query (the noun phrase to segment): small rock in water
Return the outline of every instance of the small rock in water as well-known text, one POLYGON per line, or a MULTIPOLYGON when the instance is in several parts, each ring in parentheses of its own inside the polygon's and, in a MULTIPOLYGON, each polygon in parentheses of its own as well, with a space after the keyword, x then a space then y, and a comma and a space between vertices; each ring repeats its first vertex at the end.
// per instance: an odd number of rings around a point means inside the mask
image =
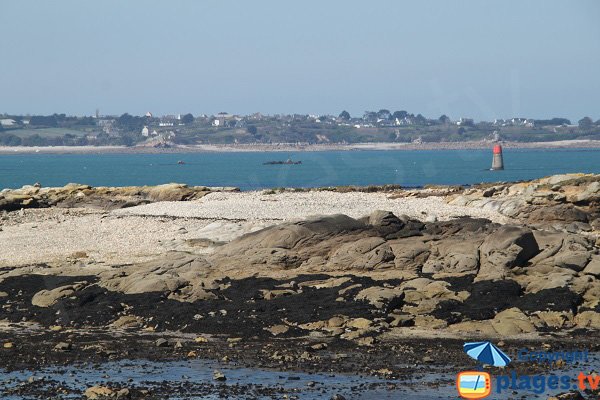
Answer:
POLYGON ((336 394, 330 398, 332 399, 330 400, 346 400, 345 397, 340 394, 336 394))
POLYGON ((225 381, 226 379, 225 375, 220 371, 219 370, 215 370, 213 373, 213 379, 217 381, 225 381))

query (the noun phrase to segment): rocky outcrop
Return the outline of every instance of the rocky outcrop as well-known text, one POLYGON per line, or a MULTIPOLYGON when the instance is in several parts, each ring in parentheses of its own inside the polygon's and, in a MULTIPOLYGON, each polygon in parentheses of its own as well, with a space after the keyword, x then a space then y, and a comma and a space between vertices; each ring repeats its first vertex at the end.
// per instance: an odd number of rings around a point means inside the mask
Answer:
POLYGON ((551 227, 572 232, 599 229, 597 221, 600 217, 599 209, 600 203, 600 175, 582 174, 568 174, 549 177, 528 182, 496 184, 494 186, 486 185, 477 186, 460 194, 448 197, 449 204, 470 206, 497 211, 506 216, 530 225, 537 226, 551 227))
POLYGON ((67 285, 58 287, 50 290, 42 290, 38 292, 33 296, 31 300, 31 304, 38 307, 42 307, 46 308, 54 305, 58 301, 63 298, 67 297, 71 295, 84 287, 86 283, 82 282, 71 285, 67 285))
MULTIPOLYGON (((483 219, 459 217, 446 221, 425 222, 380 210, 359 219, 343 215, 316 216, 302 221, 286 222, 248 233, 215 247, 213 253, 172 252, 148 262, 103 269, 96 282, 81 285, 79 280, 62 282, 56 287, 41 286, 24 297, 55 323, 54 307, 96 307, 113 328, 132 329, 139 326, 221 334, 232 332, 241 337, 259 335, 286 337, 301 335, 338 337, 368 346, 381 334, 395 329, 446 330, 459 334, 509 337, 561 331, 571 334, 600 330, 600 247, 592 222, 597 220, 596 176, 568 176, 525 183, 497 185, 473 189, 460 200, 483 207, 495 207, 513 218, 510 224, 503 225, 483 219), (106 306, 112 295, 117 305, 106 306), (161 323, 152 320, 155 310, 161 323)), ((0 282, 1 302, 15 297, 15 291, 0 282)), ((161 191, 152 198, 168 199, 161 191)))
POLYGON ((525 266, 528 260, 535 256, 539 251, 537 243, 531 230, 525 228, 514 226, 502 226, 492 234, 486 237, 480 248, 481 260, 481 266, 477 278, 479 280, 501 279, 505 278, 509 269, 518 266, 525 266))
MULTIPOLYGON (((200 186, 188 186, 184 184, 173 183, 155 186, 127 187, 93 187, 85 185, 71 183, 63 187, 43 187, 39 185, 25 186, 19 189, 5 189, 0 191, 0 211, 15 211, 23 208, 72 207, 83 207, 109 210, 128 207, 160 201, 186 201, 198 199, 213 191, 212 188, 200 186)), ((221 188, 217 189, 233 191, 237 188, 221 188)))

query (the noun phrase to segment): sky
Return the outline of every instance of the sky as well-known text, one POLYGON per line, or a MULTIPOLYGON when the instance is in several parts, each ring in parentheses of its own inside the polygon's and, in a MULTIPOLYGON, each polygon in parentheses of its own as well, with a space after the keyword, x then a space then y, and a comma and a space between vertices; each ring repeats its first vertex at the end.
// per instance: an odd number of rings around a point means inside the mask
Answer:
POLYGON ((54 1, 0 0, 0 113, 91 115, 99 108, 101 114, 174 114, 178 113, 211 114, 223 111, 238 114, 261 113, 339 114, 343 109, 358 117, 366 110, 405 110, 434 119, 445 113, 454 119, 469 117, 481 120, 516 117, 542 118, 563 117, 576 121, 586 115, 599 120, 600 116, 600 1, 509 0, 467 1, 305 0, 175 0, 171 1, 137 0, 58 0, 54 1))

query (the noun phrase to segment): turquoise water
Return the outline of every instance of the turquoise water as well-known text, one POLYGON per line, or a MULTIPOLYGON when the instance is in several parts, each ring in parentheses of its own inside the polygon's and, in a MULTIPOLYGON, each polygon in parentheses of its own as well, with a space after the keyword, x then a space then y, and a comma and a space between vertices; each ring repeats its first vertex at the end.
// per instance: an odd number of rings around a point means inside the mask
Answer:
POLYGON ((235 186, 245 190, 278 187, 310 187, 347 185, 398 184, 411 187, 429 184, 460 184, 465 185, 483 182, 526 180, 559 173, 576 172, 600 173, 600 149, 516 150, 505 149, 504 158, 506 169, 502 171, 489 171, 492 155, 490 150, 364 151, 291 152, 208 153, 170 154, 33 154, 0 155, 0 188, 21 186, 38 182, 45 186, 60 186, 70 182, 84 183, 96 186, 150 185, 173 182, 185 183, 191 185, 222 186, 235 186), (302 160, 302 165, 262 165, 267 161, 288 159, 302 160), (184 165, 177 165, 178 160, 185 161, 184 165))

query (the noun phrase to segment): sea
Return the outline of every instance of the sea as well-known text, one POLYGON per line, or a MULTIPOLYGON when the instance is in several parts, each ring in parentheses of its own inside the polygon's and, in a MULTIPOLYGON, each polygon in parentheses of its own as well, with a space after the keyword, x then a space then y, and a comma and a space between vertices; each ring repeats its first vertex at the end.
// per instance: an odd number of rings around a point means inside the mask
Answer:
POLYGON ((61 186, 72 182, 100 186, 156 185, 173 182, 204 186, 231 186, 246 190, 257 190, 266 188, 293 187, 303 188, 352 185, 372 185, 395 184, 405 187, 421 187, 425 185, 470 185, 487 182, 527 180, 557 174, 578 172, 587 173, 600 173, 600 149, 504 149, 504 171, 491 171, 492 150, 421 150, 280 152, 221 152, 133 154, 113 153, 89 154, 45 154, 41 153, 0 155, 0 188, 15 188, 39 182, 42 186, 61 186), (302 163, 293 165, 265 165, 271 161, 284 161, 288 159, 302 163))

